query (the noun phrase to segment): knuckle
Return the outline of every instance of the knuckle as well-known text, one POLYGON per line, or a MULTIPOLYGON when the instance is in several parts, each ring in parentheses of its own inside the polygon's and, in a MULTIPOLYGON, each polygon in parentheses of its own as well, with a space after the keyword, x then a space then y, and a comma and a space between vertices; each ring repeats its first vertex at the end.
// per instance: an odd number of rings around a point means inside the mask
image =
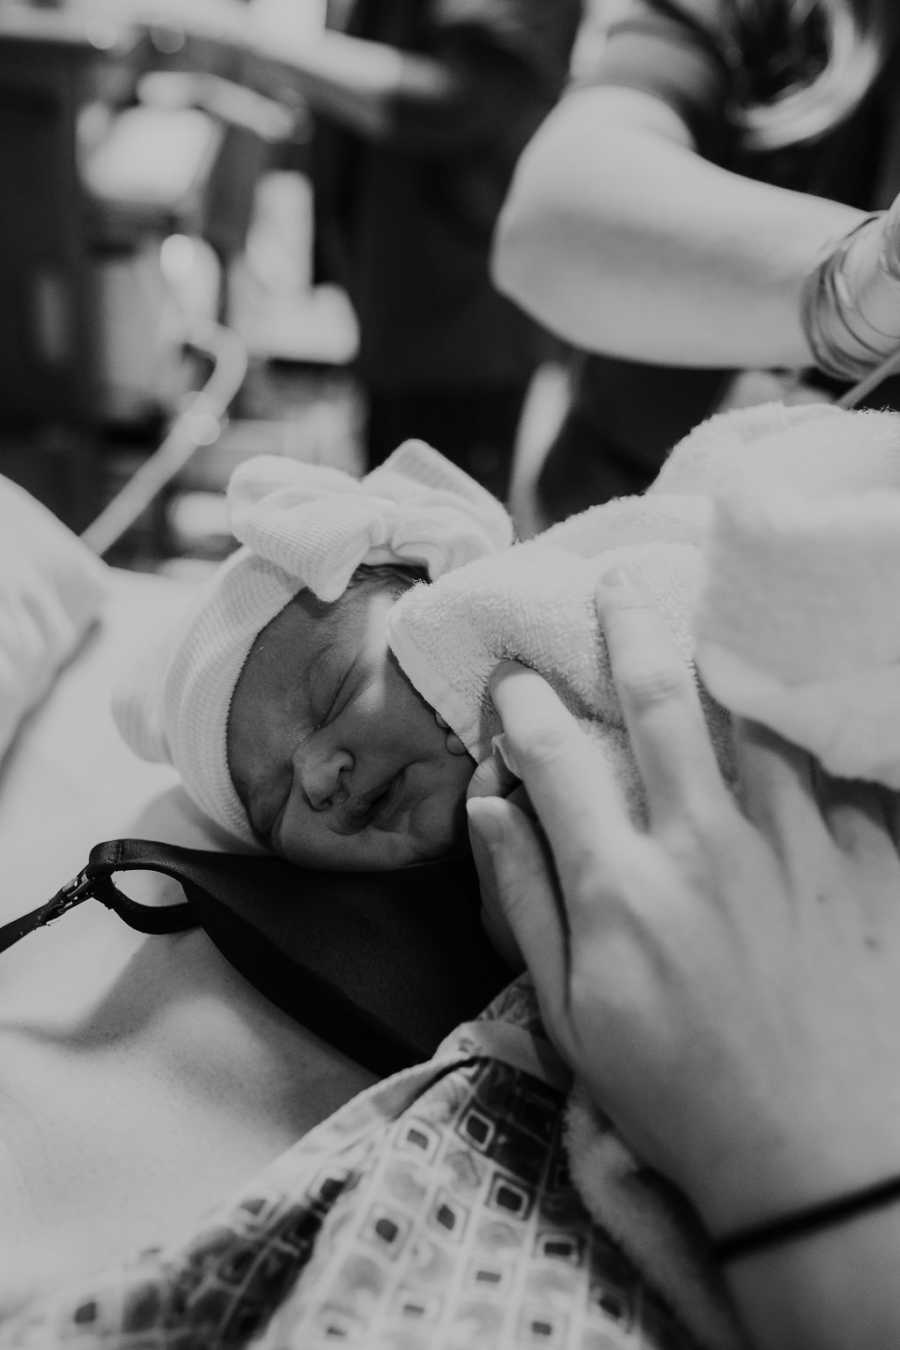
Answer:
POLYGON ((683 665, 673 662, 658 662, 652 666, 629 663, 619 667, 616 672, 616 682, 620 698, 634 714, 640 715, 652 712, 675 701, 684 699, 690 692, 690 678, 683 665))
POLYGON ((728 806, 705 795, 697 795, 687 794, 683 802, 683 826, 692 839, 709 844, 714 844, 729 839, 732 833, 733 813, 728 806))
POLYGON ((599 873, 596 851, 592 845, 586 843, 571 851, 569 862, 569 877, 570 903, 573 909, 582 912, 590 910, 602 902, 603 893, 610 888, 610 877, 599 873))
POLYGON ((593 948, 585 955, 592 959, 574 960, 569 978, 568 999, 570 1014, 575 1025, 584 1028, 592 1024, 610 1026, 615 1022, 622 1030, 622 1024, 640 1017, 652 993, 653 982, 651 944, 645 931, 635 922, 623 923, 604 934, 603 948, 593 948))
POLYGON ((739 817, 726 805, 698 797, 685 800, 677 818, 658 830, 658 838, 670 862, 675 868, 683 884, 690 886, 698 895, 704 887, 719 880, 736 866, 736 860, 741 856, 745 842, 741 835, 739 817))
POLYGON ((629 927, 632 910, 647 881, 642 848, 630 848, 622 840, 613 857, 610 852, 601 850, 595 841, 585 841, 578 849, 571 852, 567 871, 569 910, 583 918, 600 919, 606 932, 629 927))
POLYGON ((524 872, 522 868, 514 863, 510 868, 500 887, 500 895, 504 912, 508 921, 515 932, 519 932, 526 926, 532 915, 533 895, 533 879, 524 872))
POLYGON ((525 771, 553 767, 565 756, 565 740, 558 727, 545 723, 537 723, 530 729, 527 739, 514 746, 516 760, 525 771))

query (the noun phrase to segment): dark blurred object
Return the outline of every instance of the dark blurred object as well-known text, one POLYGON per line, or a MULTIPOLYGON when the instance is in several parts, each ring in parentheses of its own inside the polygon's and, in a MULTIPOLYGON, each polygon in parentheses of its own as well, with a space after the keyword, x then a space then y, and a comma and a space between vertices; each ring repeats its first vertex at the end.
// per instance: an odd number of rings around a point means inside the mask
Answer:
POLYGON ((186 317, 174 302, 161 265, 164 240, 174 233, 205 239, 220 260, 221 291, 212 311, 226 313, 228 266, 245 241, 255 186, 272 142, 293 132, 293 114, 210 73, 170 72, 155 87, 146 74, 163 59, 152 38, 104 8, 101 18, 86 5, 39 7, 10 2, 0 7, 0 177, 8 206, 0 225, 0 471, 13 475, 77 530, 98 512, 105 498, 104 456, 111 427, 120 428, 132 445, 144 434, 150 452, 195 381, 196 371, 185 355, 186 317))
POLYGON ((544 527, 563 520, 595 504, 645 491, 660 470, 661 409, 666 409, 665 434, 672 445, 709 414, 722 399, 731 380, 731 372, 653 367, 630 361, 579 353, 572 358, 572 393, 570 405, 546 453, 536 484, 540 514, 544 527))
POLYGON ((475 389, 470 385, 435 387, 385 393, 371 389, 368 400, 367 441, 369 463, 380 463, 405 439, 412 435, 438 448, 446 457, 455 462, 501 500, 506 498, 509 486, 511 449, 522 411, 525 389, 520 383, 511 383, 475 389))
POLYGON ((91 32, 66 13, 7 4, 0 12, 0 174, 6 208, 0 215, 0 434, 17 452, 10 455, 0 447, 0 470, 11 466, 29 487, 77 526, 89 519, 95 504, 96 454, 91 437, 97 308, 89 281, 89 226, 78 174, 78 124, 82 110, 97 100, 115 98, 138 57, 139 42, 128 30, 91 32), (33 433, 36 443, 31 463, 26 448, 33 433))
POLYGON ((447 74, 446 95, 398 94, 391 107, 391 126, 385 134, 367 137, 335 115, 319 114, 314 146, 319 274, 339 281, 351 297, 360 326, 359 376, 371 402, 368 456, 376 464, 406 436, 422 436, 499 494, 505 497, 515 431, 529 378, 542 352, 542 335, 528 319, 494 289, 487 269, 491 236, 517 157, 562 87, 581 10, 578 0, 460 0, 439 4, 431 0, 353 0, 329 15, 332 26, 343 25, 348 36, 438 63, 447 74))

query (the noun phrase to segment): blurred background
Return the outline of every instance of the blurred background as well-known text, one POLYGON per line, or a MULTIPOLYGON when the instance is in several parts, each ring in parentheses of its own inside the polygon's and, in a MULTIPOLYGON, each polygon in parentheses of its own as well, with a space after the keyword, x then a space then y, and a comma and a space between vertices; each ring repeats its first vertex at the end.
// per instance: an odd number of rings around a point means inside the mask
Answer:
POLYGON ((518 32, 514 4, 457 5, 466 21, 429 21, 455 7, 384 1, 337 4, 319 0, 195 0, 149 6, 126 0, 0 0, 0 472, 20 482, 111 561, 139 569, 189 572, 222 558, 230 546, 223 492, 234 464, 251 454, 279 453, 362 473, 408 434, 428 438, 505 500, 518 494, 527 534, 527 478, 564 399, 564 352, 491 288, 487 270, 490 235, 517 156, 560 92, 581 42, 601 40, 602 7, 561 0, 524 4, 518 32))

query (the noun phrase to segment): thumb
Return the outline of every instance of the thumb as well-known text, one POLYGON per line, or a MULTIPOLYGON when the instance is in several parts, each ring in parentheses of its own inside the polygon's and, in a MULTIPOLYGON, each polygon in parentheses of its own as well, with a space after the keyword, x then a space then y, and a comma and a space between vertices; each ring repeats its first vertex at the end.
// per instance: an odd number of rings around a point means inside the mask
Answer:
POLYGON ((508 924, 532 976, 548 1029, 560 1045, 564 1042, 563 1011, 567 1005, 568 942, 554 873, 545 844, 534 823, 512 802, 494 797, 477 797, 467 802, 470 833, 486 906, 495 903, 508 924))

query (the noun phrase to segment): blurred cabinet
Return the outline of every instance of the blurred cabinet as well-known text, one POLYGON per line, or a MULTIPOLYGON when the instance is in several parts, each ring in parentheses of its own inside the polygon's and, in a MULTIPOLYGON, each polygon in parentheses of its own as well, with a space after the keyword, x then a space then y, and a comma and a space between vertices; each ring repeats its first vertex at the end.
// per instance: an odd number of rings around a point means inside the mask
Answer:
POLYGON ((0 7, 0 326, 0 471, 12 473, 78 526, 89 516, 96 502, 95 449, 91 432, 93 417, 94 349, 97 331, 88 259, 90 227, 89 212, 79 179, 78 156, 79 124, 85 109, 113 96, 138 56, 140 42, 126 31, 86 34, 84 25, 60 13, 11 4, 0 7))
POLYGON ((22 482, 75 528, 81 529, 100 509, 103 490, 100 430, 130 417, 155 424, 175 410, 183 332, 173 323, 154 253, 171 232, 202 236, 214 247, 227 277, 229 261, 244 242, 256 180, 265 165, 267 140, 250 127, 229 123, 227 115, 191 106, 191 84, 183 107, 148 107, 137 97, 143 75, 160 63, 160 54, 137 29, 109 18, 92 23, 89 7, 40 6, 0 0, 0 470, 22 482))

